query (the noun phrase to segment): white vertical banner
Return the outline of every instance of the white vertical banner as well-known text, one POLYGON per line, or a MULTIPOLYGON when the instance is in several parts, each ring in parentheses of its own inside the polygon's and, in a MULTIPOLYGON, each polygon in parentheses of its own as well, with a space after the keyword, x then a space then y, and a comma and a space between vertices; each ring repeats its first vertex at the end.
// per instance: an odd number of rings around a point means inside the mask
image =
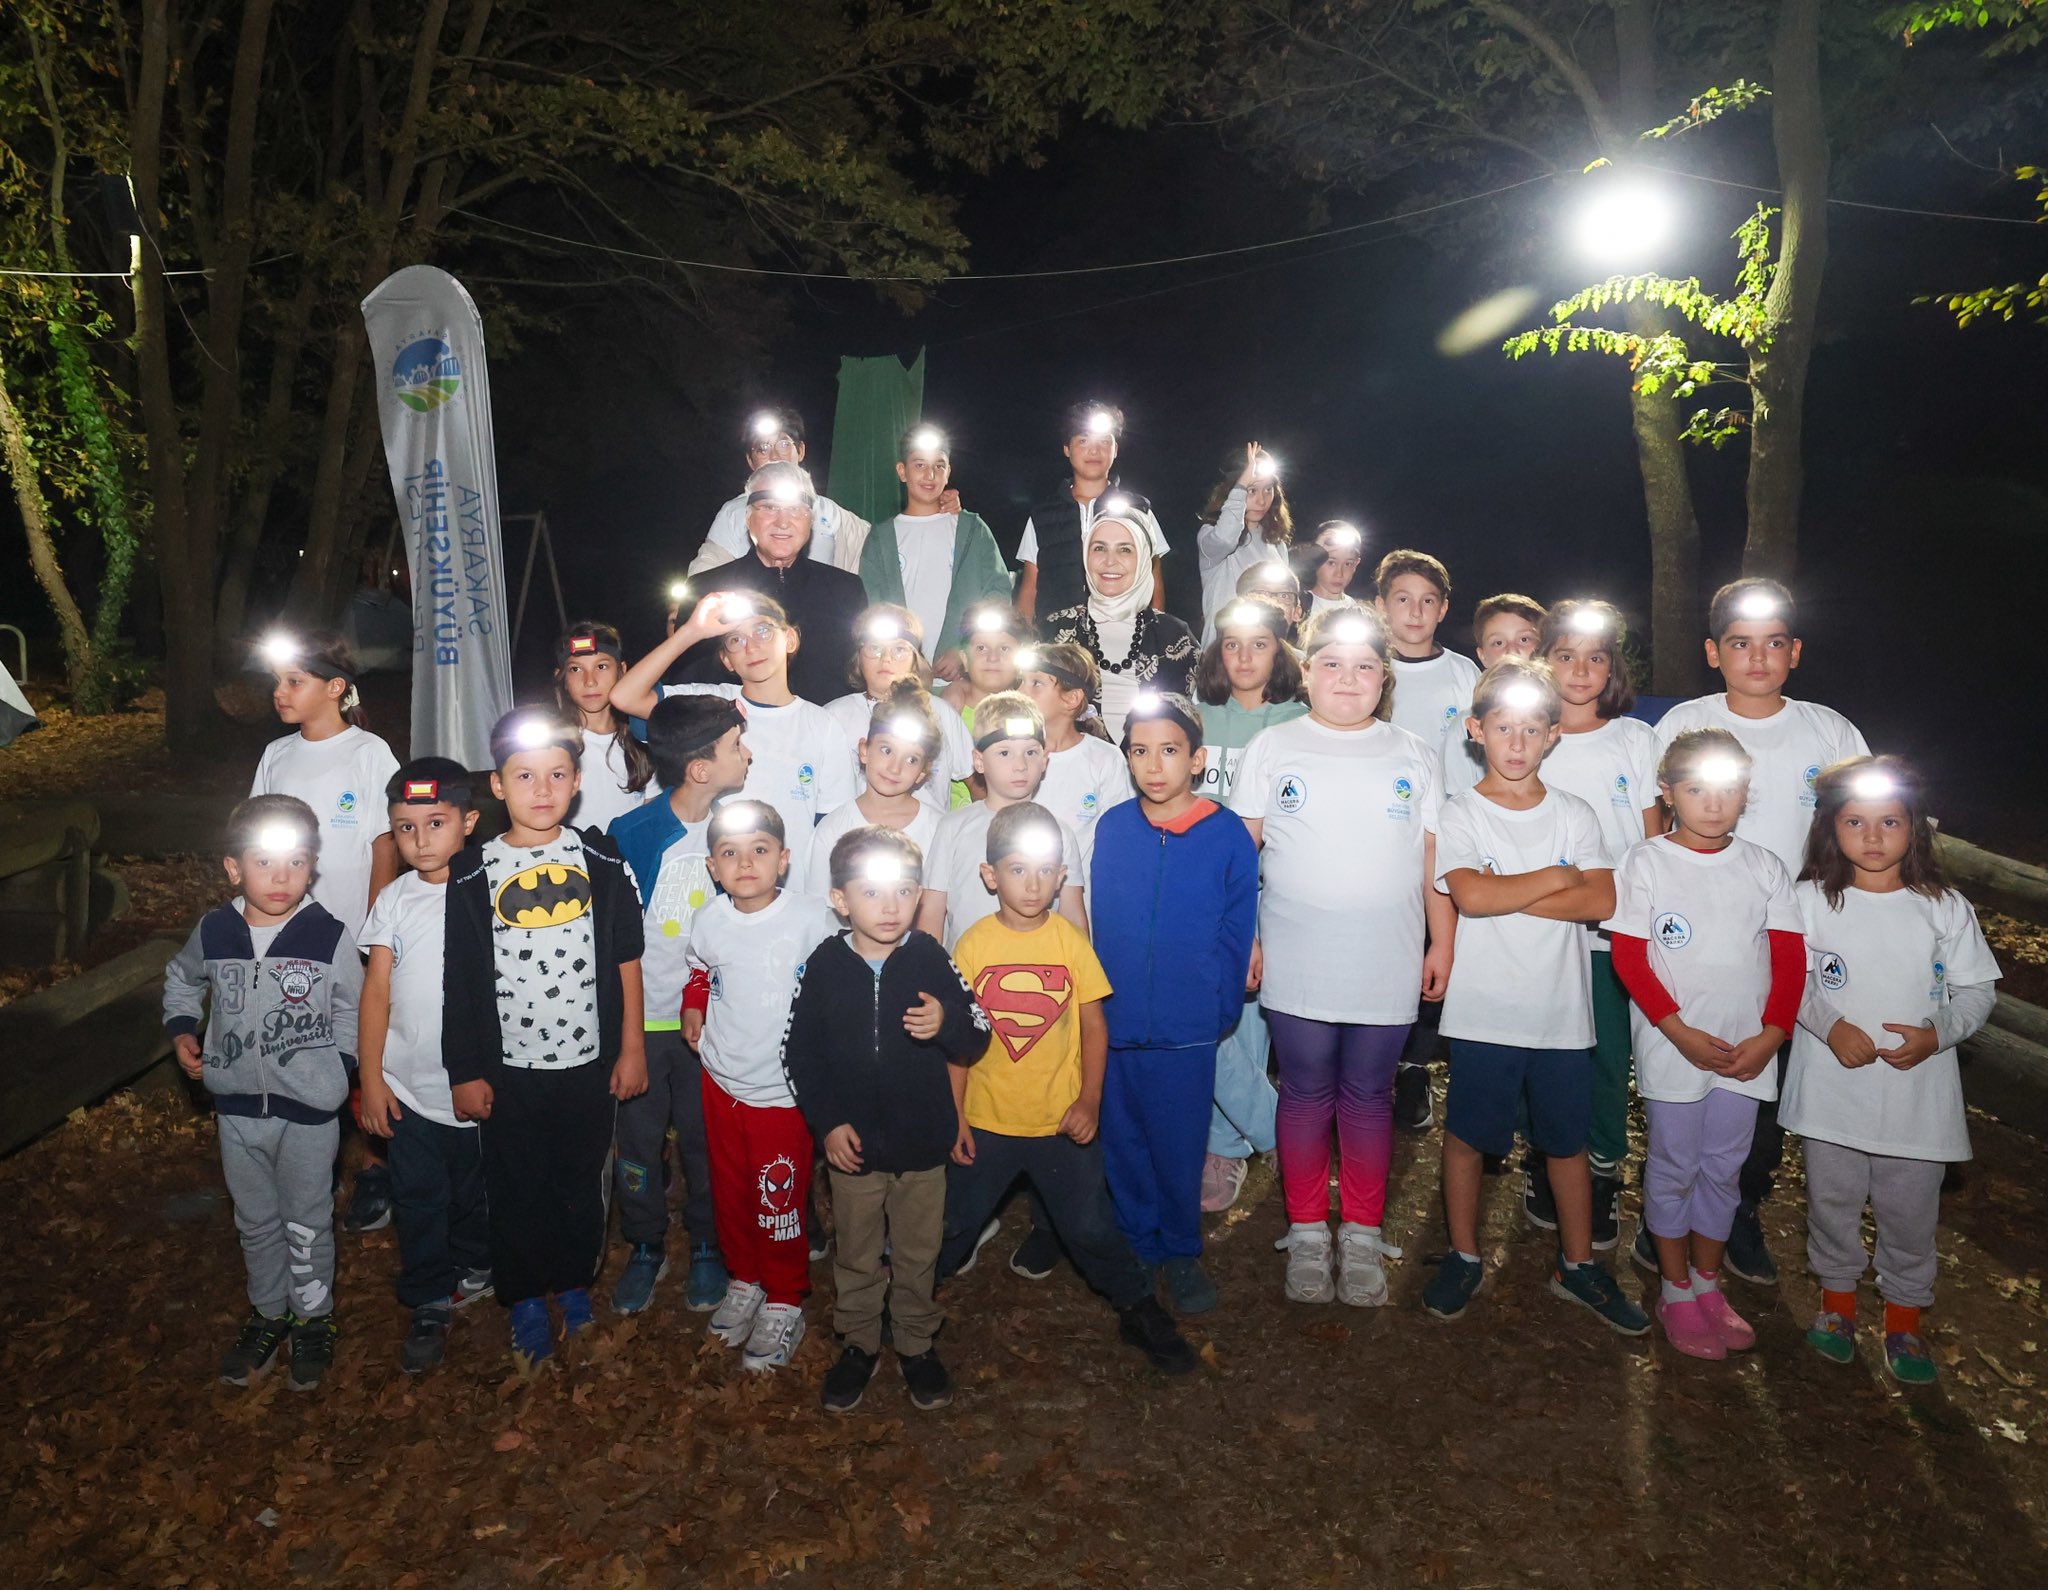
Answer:
POLYGON ((372 352, 382 437, 398 512, 405 531, 414 602, 414 650, 411 753, 451 757, 473 771, 489 768, 489 728, 513 705, 507 632, 511 617, 505 571, 483 327, 473 300, 457 280, 437 268, 415 264, 393 273, 361 303, 372 352))

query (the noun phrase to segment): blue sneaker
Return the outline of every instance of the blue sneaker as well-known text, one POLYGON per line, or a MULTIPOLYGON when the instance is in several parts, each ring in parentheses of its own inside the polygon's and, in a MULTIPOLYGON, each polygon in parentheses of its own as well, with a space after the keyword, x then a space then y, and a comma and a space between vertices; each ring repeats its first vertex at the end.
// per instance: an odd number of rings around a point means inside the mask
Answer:
POLYGON ((529 1371, 551 1356, 553 1348, 553 1334, 545 1298, 527 1298, 512 1305, 510 1312, 510 1326, 515 1363, 521 1368, 529 1371))
POLYGON ((1466 1259, 1454 1250, 1445 1254, 1435 1274, 1423 1289, 1423 1301, 1427 1312, 1440 1320, 1458 1319, 1480 1287, 1484 1278, 1484 1263, 1466 1259))
POLYGON ((730 1278, 717 1246, 709 1243, 700 1243, 693 1247, 686 1282, 685 1305, 690 1312, 709 1313, 715 1310, 724 1299, 730 1278))
POLYGON ((1625 1296, 1611 1274, 1597 1261, 1575 1266, 1567 1264, 1560 1253, 1555 1261, 1549 1289, 1554 1295, 1587 1308, 1618 1333, 1632 1337, 1647 1334, 1650 1324, 1648 1314, 1625 1296))
POLYGON ((592 1302, 588 1288, 578 1287, 558 1293, 565 1339, 594 1324, 592 1302))
POLYGON ((635 1245, 614 1292, 614 1307, 618 1313, 628 1315, 635 1314, 648 1307, 655 1286, 669 1271, 663 1247, 649 1243, 640 1243, 635 1245))

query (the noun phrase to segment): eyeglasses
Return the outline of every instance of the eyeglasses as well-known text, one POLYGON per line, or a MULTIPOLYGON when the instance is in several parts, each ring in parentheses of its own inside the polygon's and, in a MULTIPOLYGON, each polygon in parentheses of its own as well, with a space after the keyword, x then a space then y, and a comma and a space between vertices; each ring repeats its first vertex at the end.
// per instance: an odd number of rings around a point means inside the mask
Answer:
POLYGON ((747 453, 748 458, 762 457, 793 461, 797 458, 799 444, 786 433, 780 433, 772 438, 757 438, 748 444, 747 453))
POLYGON ((870 660, 906 661, 913 656, 915 650, 909 642, 900 639, 886 642, 866 642, 861 645, 860 652, 863 657, 870 660))
POLYGON ((790 524, 808 524, 812 518, 813 508, 809 502, 782 504, 771 502, 763 502, 749 505, 748 514, 759 513, 766 521, 790 524))
POLYGON ((778 626, 766 620, 760 620, 751 626, 730 631, 723 637, 722 646, 725 651, 738 652, 754 645, 767 645, 778 632, 778 626))

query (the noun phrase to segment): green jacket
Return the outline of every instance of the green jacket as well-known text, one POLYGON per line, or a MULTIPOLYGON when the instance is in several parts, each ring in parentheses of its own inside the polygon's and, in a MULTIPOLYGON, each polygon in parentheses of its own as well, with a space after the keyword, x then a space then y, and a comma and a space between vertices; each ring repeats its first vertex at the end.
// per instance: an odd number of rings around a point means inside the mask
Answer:
MULTIPOLYGON (((950 648, 960 642, 965 611, 975 603, 992 597, 1009 603, 1014 592, 1010 572, 988 526, 977 514, 964 511, 958 515, 953 548, 952 574, 941 634, 931 638, 935 650, 950 648)), ((869 603, 905 604, 894 516, 874 523, 860 554, 859 572, 869 603)))

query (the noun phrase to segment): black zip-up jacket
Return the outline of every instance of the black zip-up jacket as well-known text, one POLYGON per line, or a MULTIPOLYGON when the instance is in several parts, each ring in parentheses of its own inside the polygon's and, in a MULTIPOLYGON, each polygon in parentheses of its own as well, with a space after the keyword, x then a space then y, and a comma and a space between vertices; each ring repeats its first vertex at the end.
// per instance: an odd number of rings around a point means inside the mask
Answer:
MULTIPOLYGON (((452 1086, 482 1079, 497 1083, 503 1066, 504 1046, 498 1011, 491 900, 482 844, 471 842, 452 862, 445 915, 443 1061, 452 1086)), ((591 892, 599 1038, 598 1063, 614 1063, 620 1052, 624 1014, 620 965, 640 960, 643 950, 643 915, 637 887, 615 844, 596 829, 572 830, 584 851, 591 892)))
MULTIPOLYGON (((788 661, 789 688, 799 697, 820 704, 847 692, 846 661, 855 644, 855 621, 868 599, 858 576, 809 556, 808 545, 791 566, 779 570, 768 567, 755 551, 704 572, 691 581, 697 597, 717 591, 748 591, 777 600, 800 632, 803 645, 788 661)), ((682 655, 676 678, 682 682, 731 683, 735 676, 721 663, 721 636, 699 641, 682 655)))
POLYGON ((852 947, 845 932, 824 941, 802 966, 785 1033, 782 1060, 787 1077, 815 1138, 821 1141, 840 1125, 851 1124, 861 1140, 862 1171, 898 1173, 931 1169, 945 1164, 956 1139, 958 1119, 946 1063, 979 1060, 991 1038, 986 1016, 938 940, 912 929, 876 973, 852 947), (914 1040, 903 1026, 904 1017, 928 992, 944 1007, 940 1030, 932 1041, 914 1040))

